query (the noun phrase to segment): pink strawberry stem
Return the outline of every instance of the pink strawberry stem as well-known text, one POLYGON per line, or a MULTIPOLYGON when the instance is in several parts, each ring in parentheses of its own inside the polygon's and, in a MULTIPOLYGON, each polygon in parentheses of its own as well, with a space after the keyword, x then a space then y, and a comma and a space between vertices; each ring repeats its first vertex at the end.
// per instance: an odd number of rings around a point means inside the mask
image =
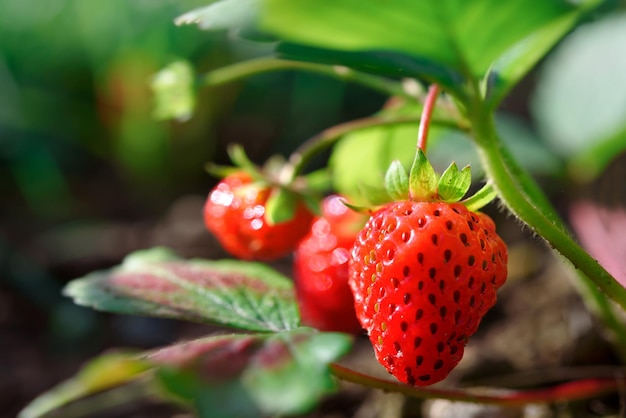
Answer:
POLYGON ((430 124, 435 105, 440 89, 437 84, 431 84, 428 91, 424 104, 418 131, 418 136, 417 147, 426 153, 427 142, 430 124))
POLYGON ((391 392, 401 393, 406 396, 424 399, 434 398, 476 403, 493 404, 504 406, 520 406, 531 403, 551 403, 587 399, 618 391, 626 385, 626 379, 618 379, 602 378, 578 380, 536 390, 516 391, 499 394, 481 394, 468 390, 449 390, 429 388, 419 388, 367 375, 337 364, 331 364, 331 371, 339 378, 346 381, 391 392))

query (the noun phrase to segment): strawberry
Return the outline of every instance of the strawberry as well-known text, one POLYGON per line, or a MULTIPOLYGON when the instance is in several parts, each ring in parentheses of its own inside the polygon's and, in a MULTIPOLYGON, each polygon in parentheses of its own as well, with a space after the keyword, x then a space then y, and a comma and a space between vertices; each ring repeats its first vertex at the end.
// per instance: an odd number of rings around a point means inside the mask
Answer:
POLYGON ((356 314, 368 334, 379 362, 400 381, 417 386, 429 385, 444 379, 461 359, 468 339, 476 330, 483 316, 496 303, 496 290, 504 283, 507 273, 507 247, 496 233, 493 221, 486 215, 473 212, 463 204, 454 202, 463 196, 469 187, 469 169, 458 172, 454 163, 437 182, 435 172, 420 151, 409 176, 395 165, 388 172, 387 185, 392 197, 408 196, 401 200, 385 204, 372 215, 359 235, 351 252, 349 284, 354 294, 356 314))
POLYGON ((310 232, 299 244, 295 252, 293 268, 297 295, 303 323, 321 330, 354 333, 359 333, 362 329, 356 318, 352 293, 348 285, 348 264, 351 248, 359 231, 364 225, 366 217, 350 209, 344 205, 340 196, 332 195, 322 201, 322 215, 313 222, 310 232))
POLYGON ((305 236, 313 219, 313 215, 307 208, 305 204, 298 200, 293 213, 290 219, 279 223, 269 223, 266 214, 268 201, 276 189, 265 183, 253 182, 251 175, 244 171, 237 171, 227 176, 216 185, 209 194, 204 207, 204 219, 207 229, 212 232, 226 250, 233 255, 239 258, 249 260, 253 259, 267 261, 276 259, 286 255, 294 250, 299 240, 305 236))

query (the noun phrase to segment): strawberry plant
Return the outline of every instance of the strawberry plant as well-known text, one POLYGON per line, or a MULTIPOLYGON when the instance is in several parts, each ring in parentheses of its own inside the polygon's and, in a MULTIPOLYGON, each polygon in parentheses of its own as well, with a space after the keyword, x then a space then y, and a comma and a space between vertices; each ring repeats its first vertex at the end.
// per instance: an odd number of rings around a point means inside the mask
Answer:
MULTIPOLYGON (((535 390, 486 393, 447 387, 423 388, 444 379, 462 360, 464 349, 489 309, 496 304, 496 293, 506 280, 508 251, 491 218, 478 210, 497 197, 500 207, 553 248, 572 270, 577 291, 603 327, 617 357, 626 362, 626 333, 621 314, 626 305, 626 289, 574 239, 562 217, 526 169, 549 164, 542 149, 522 148, 503 137, 496 111, 515 86, 570 32, 600 11, 600 1, 460 0, 395 0, 384 2, 357 0, 220 0, 178 17, 178 24, 197 24, 201 30, 224 30, 249 42, 263 43, 272 54, 197 75, 191 62, 174 62, 153 78, 158 117, 185 120, 193 116, 198 90, 272 71, 305 71, 364 86, 388 97, 387 105, 376 115, 335 125, 304 141, 287 159, 273 158, 260 167, 249 160, 237 145, 230 149, 235 168, 209 165, 209 171, 224 178, 207 197, 204 215, 206 226, 237 260, 186 260, 161 247, 130 254, 117 268, 93 273, 70 282, 64 292, 78 304, 109 312, 188 320, 241 331, 220 333, 146 352, 107 353, 91 362, 74 378, 41 395, 22 411, 20 418, 41 417, 74 406, 81 398, 100 406, 111 392, 125 399, 149 396, 177 403, 202 417, 240 417, 302 415, 312 410, 343 381, 414 397, 494 404, 505 407, 591 398, 619 390, 624 380, 593 376, 535 390), (352 349, 357 318, 369 337, 376 359, 395 377, 387 379, 346 365, 339 360, 352 349), (450 162, 469 143, 477 159, 472 171, 484 175, 484 186, 477 188, 482 178, 450 162), (285 260, 295 251, 293 279, 256 260, 285 260), (330 213, 321 195, 337 193, 347 198, 341 212, 330 213), (309 171, 312 160, 330 151, 328 162, 320 170, 309 171), (446 148, 456 137, 464 145, 446 148), (448 168, 439 176, 433 165, 448 168)), ((597 144, 595 174, 623 149, 623 131, 611 131, 597 144)), ((589 146, 573 157, 574 167, 583 167, 590 151, 589 146)))

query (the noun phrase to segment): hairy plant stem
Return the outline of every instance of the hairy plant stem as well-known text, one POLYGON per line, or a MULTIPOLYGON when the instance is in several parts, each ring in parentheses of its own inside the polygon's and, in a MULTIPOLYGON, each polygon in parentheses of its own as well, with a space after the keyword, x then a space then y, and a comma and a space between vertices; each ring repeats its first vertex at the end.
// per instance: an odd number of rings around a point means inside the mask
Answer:
POLYGON ((324 75, 338 79, 357 83, 387 95, 404 97, 415 101, 415 98, 403 88, 400 82, 385 78, 356 71, 347 67, 326 65, 306 62, 286 60, 274 58, 259 58, 238 63, 211 71, 199 77, 198 86, 212 86, 224 84, 255 75, 273 71, 290 70, 296 70, 310 72, 324 75))
POLYGON ((492 113, 485 110, 482 101, 477 101, 469 111, 469 117, 472 123, 472 131, 484 169, 502 201, 512 213, 548 242, 550 246, 568 260, 577 270, 579 280, 575 284, 588 307, 602 320, 609 331, 615 347, 622 360, 626 363, 626 329, 617 318, 612 306, 605 294, 626 310, 626 289, 622 286, 594 259, 574 240, 556 211, 531 177, 522 169, 502 143, 496 130, 492 113))
POLYGON ((467 390, 449 390, 430 388, 421 388, 410 386, 400 383, 378 378, 358 372, 335 363, 330 366, 333 374, 340 379, 365 386, 391 392, 400 393, 406 396, 423 399, 433 398, 476 403, 493 404, 510 407, 521 406, 531 403, 550 403, 588 399, 620 390, 625 384, 624 379, 610 378, 584 379, 537 390, 519 391, 513 391, 508 393, 490 394, 467 390))

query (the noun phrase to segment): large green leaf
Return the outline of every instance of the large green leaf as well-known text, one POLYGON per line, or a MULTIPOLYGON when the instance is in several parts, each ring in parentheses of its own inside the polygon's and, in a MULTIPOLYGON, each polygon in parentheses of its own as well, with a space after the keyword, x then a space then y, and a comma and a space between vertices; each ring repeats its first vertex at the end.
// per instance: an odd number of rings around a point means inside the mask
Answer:
POLYGON ((213 336, 180 344, 162 349, 149 355, 149 360, 160 368, 158 376, 165 389, 180 398, 193 404, 201 417, 221 418, 234 417, 257 417, 263 415, 301 414, 312 408, 321 397, 335 389, 336 384, 329 372, 328 364, 346 353, 351 345, 351 337, 345 334, 331 333, 319 333, 309 328, 301 328, 292 331, 274 334, 230 335, 213 336))
POLYGON ((383 2, 370 0, 263 0, 260 23, 261 28, 277 35, 285 40, 310 46, 345 51, 382 51, 399 52, 457 70, 469 77, 482 77, 492 63, 510 47, 531 33, 572 10, 574 6, 563 0, 549 0, 538 2, 531 0, 443 0, 439 1, 421 0, 392 0, 383 2))
POLYGON ((71 281, 65 289, 65 294, 73 298, 77 304, 111 312, 165 317, 198 321, 255 331, 273 331, 294 329, 299 325, 299 315, 291 281, 264 264, 231 260, 210 261, 202 260, 182 260, 169 251, 161 247, 134 253, 127 257, 121 265, 113 269, 92 273, 83 278, 71 281))
POLYGON ((542 134, 562 157, 580 160, 584 165, 578 164, 574 174, 593 176, 600 172, 616 154, 626 149, 626 77, 626 55, 623 48, 626 43, 626 13, 582 26, 569 36, 546 62, 531 104, 532 113, 542 134))

